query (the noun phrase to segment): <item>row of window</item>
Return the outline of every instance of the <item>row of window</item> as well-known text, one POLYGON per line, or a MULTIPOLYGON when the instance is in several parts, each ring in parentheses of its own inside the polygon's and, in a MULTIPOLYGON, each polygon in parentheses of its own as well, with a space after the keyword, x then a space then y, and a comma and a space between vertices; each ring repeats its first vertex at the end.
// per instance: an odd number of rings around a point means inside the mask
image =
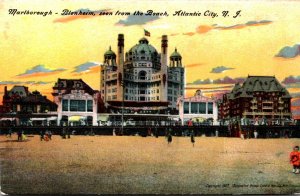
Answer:
POLYGON ((184 102, 184 113, 187 114, 213 114, 213 103, 211 102, 184 102))
POLYGON ((111 88, 113 89, 108 89, 107 92, 109 93, 113 93, 117 92, 117 88, 111 88))
POLYGON ((138 101, 152 101, 159 100, 159 96, 149 97, 139 96, 141 97, 134 97, 125 95, 125 100, 138 101))
POLYGON ((73 100, 63 99, 62 102, 62 111, 66 111, 83 112, 93 112, 93 101, 91 100, 73 100))
POLYGON ((144 94, 152 94, 159 93, 159 89, 153 90, 144 90, 146 89, 135 90, 129 89, 129 91, 126 87, 125 92, 125 93, 129 93, 128 92, 132 94, 137 94, 135 93, 144 94))
POLYGON ((108 101, 112 100, 116 100, 117 99, 117 95, 111 95, 113 96, 108 96, 107 100, 108 98, 108 101))

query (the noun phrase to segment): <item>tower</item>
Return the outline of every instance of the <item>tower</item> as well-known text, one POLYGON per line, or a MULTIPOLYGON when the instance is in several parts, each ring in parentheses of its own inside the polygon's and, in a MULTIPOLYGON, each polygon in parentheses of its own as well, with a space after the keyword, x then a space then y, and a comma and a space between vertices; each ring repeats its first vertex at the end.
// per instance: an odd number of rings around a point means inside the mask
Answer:
POLYGON ((171 54, 170 59, 170 67, 182 67, 182 59, 181 55, 177 52, 177 48, 175 48, 175 51, 171 54))
POLYGON ((167 65, 168 49, 168 40, 167 35, 163 35, 162 37, 161 44, 161 80, 160 99, 162 101, 167 101, 167 96, 168 82, 168 69, 167 65))
POLYGON ((107 66, 116 66, 116 54, 111 50, 111 46, 110 46, 108 51, 104 54, 104 64, 107 66))

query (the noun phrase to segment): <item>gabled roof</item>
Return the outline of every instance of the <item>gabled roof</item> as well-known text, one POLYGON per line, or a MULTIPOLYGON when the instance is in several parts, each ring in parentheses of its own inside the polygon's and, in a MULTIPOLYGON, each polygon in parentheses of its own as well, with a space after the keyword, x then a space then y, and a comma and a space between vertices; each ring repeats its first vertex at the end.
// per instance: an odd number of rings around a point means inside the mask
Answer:
POLYGON ((94 90, 81 79, 61 79, 59 78, 57 82, 55 84, 53 88, 53 89, 58 90, 66 90, 66 94, 70 93, 72 89, 73 90, 85 90, 85 92, 91 95, 95 94, 97 91, 94 90))
POLYGON ((230 93, 226 94, 227 99, 234 99, 240 97, 245 97, 243 98, 252 97, 253 92, 263 92, 261 91, 268 92, 282 92, 283 94, 283 98, 291 98, 290 94, 289 93, 279 82, 275 77, 276 76, 248 76, 248 77, 241 86, 239 83, 235 84, 235 85, 230 93))

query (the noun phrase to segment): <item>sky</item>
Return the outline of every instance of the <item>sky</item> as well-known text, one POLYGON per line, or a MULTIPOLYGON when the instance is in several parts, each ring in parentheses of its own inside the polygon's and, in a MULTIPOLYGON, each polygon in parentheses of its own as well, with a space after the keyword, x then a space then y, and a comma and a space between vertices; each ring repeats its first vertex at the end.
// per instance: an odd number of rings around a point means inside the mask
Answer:
POLYGON ((125 52, 138 43, 139 38, 144 37, 144 28, 152 35, 146 39, 160 52, 161 35, 168 35, 169 43, 169 55, 177 48, 182 57, 186 73, 186 96, 192 96, 196 89, 200 89, 208 96, 220 96, 224 93, 230 91, 236 82, 241 82, 249 75, 260 75, 275 76, 288 90, 293 98, 292 102, 294 115, 300 116, 300 2, 294 1, 216 1, 184 0, 175 1, 161 0, 151 1, 129 1, 79 0, 75 1, 67 0, 0 0, 0 67, 1 71, 0 84, 0 91, 1 103, 5 85, 9 89, 16 85, 28 85, 30 91, 38 90, 52 100, 52 87, 58 78, 74 79, 81 78, 95 90, 99 89, 100 77, 99 68, 102 64, 105 52, 111 47, 113 51, 117 52, 117 37, 119 33, 123 33, 125 38, 125 52), (53 13, 45 16, 39 15, 10 14, 9 9, 36 11, 53 13), (95 16, 86 16, 62 15, 63 9, 95 13, 95 16), (162 16, 132 16, 135 11, 146 13, 148 9, 162 16), (180 10, 189 13, 200 13, 200 16, 182 16, 172 15, 180 10), (113 15, 101 15, 110 11, 113 15), (129 12, 129 15, 115 14, 129 12), (228 16, 222 16, 228 10, 228 16))

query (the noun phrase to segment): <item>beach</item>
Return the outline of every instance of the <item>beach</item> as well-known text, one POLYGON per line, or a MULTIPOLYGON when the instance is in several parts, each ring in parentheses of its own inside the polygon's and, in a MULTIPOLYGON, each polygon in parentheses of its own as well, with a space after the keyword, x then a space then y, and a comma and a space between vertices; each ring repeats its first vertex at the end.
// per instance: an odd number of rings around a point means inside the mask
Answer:
POLYGON ((71 135, 71 139, 63 139, 55 134, 50 142, 40 141, 39 135, 27 136, 28 141, 18 142, 15 134, 11 138, 1 135, 0 140, 1 174, 1 191, 8 194, 118 194, 122 193, 133 194, 253 194, 285 194, 300 193, 300 176, 292 173, 292 167, 289 162, 289 154, 294 146, 300 144, 300 139, 249 139, 214 137, 195 137, 195 143, 194 148, 189 137, 173 137, 172 143, 168 144, 165 137, 115 136, 75 136, 71 135))

